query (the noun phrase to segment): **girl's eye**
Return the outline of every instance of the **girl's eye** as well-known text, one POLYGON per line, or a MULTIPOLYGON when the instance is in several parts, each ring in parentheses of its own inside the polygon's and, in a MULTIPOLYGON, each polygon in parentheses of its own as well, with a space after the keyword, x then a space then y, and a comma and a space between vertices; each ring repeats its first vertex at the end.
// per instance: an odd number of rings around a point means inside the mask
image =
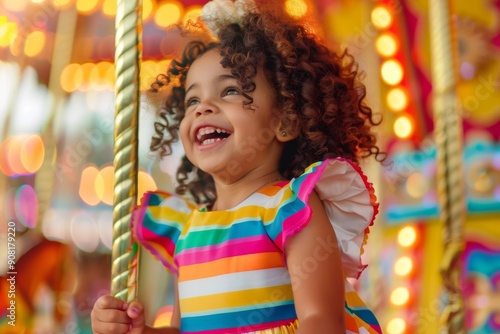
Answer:
POLYGON ((198 99, 194 98, 190 98, 188 99, 187 99, 185 103, 185 107, 188 107, 193 105, 199 103, 198 99))
POLYGON ((224 90, 223 96, 230 95, 239 95, 240 93, 240 92, 239 88, 233 87, 229 87, 224 90))

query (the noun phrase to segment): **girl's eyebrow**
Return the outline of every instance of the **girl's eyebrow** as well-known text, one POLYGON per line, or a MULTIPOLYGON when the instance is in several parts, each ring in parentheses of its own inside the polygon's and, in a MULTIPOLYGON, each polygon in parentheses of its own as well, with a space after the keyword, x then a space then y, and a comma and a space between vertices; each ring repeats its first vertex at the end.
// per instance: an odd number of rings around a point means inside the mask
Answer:
MULTIPOLYGON (((227 80, 236 80, 236 77, 230 74, 220 74, 216 79, 217 82, 221 82, 227 80)), ((199 85, 195 82, 186 89, 185 94, 185 95, 192 89, 198 86, 199 85)))

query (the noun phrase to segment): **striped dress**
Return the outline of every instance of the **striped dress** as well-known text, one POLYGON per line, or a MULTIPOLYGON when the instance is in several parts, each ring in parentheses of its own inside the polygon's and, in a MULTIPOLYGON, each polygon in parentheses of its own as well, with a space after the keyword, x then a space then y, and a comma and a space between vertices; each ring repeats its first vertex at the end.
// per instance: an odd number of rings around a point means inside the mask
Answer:
MULTIPOLYGON (((284 259, 284 246, 288 238, 302 229, 309 221, 311 214, 307 199, 312 191, 316 191, 335 230, 341 252, 344 272, 347 277, 358 277, 364 268, 360 258, 369 230, 378 211, 378 206, 372 187, 357 165, 345 159, 332 159, 312 164, 300 177, 268 186, 256 192, 232 209, 220 211, 209 211, 204 207, 199 207, 179 196, 160 192, 147 193, 134 213, 132 228, 135 238, 173 273, 178 276, 179 303, 181 318, 180 331, 185 334, 204 333, 208 334, 231 333, 294 333, 299 324, 295 310, 291 283, 284 259)), ((380 328, 374 315, 364 304, 346 279, 345 284, 345 307, 346 333, 380 333, 380 328)), ((326 242, 321 245, 325 254, 333 247, 326 242)))

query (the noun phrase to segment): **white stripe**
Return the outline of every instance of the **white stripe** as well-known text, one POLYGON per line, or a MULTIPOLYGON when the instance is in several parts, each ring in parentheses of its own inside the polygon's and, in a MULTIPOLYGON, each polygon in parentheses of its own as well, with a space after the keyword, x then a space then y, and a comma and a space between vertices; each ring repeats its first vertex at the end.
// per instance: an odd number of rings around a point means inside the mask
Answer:
POLYGON ((179 282, 179 295, 181 299, 203 296, 222 293, 269 287, 287 284, 290 284, 290 277, 286 268, 272 268, 266 269, 233 273, 227 274, 201 279, 179 282))

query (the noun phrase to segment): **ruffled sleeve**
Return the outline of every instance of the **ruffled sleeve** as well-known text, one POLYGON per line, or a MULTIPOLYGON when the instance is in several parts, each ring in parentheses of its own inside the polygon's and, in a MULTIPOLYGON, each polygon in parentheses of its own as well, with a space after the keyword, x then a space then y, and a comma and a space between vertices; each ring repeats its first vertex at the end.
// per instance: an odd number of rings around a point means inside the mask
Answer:
POLYGON ((141 200, 141 204, 135 209, 132 215, 132 222, 131 227, 133 236, 137 242, 145 248, 156 258, 172 273, 178 273, 178 268, 174 260, 174 255, 176 244, 192 212, 196 208, 195 204, 187 201, 180 196, 158 191, 145 193, 141 200))
MULTIPOLYGON (((314 189, 322 201, 327 215, 335 231, 341 253, 343 268, 346 276, 357 278, 366 266, 362 264, 361 257, 370 227, 373 223, 378 210, 378 204, 372 185, 357 165, 346 159, 336 158, 314 163, 299 177, 291 180, 288 186, 283 188, 273 219, 268 219, 266 229, 275 244, 283 250, 288 238, 301 230, 309 222, 312 212, 308 202, 309 196, 314 189)), ((323 247, 330 247, 326 242, 323 247)))

